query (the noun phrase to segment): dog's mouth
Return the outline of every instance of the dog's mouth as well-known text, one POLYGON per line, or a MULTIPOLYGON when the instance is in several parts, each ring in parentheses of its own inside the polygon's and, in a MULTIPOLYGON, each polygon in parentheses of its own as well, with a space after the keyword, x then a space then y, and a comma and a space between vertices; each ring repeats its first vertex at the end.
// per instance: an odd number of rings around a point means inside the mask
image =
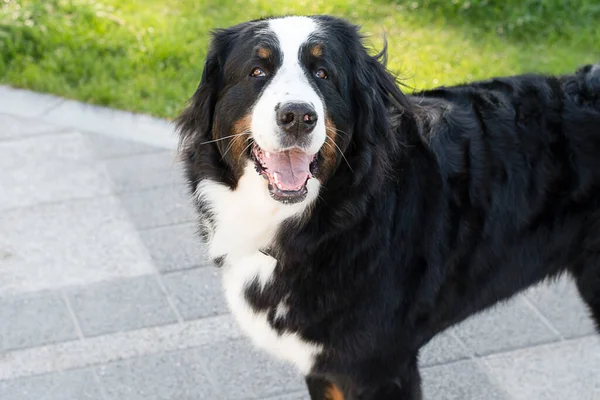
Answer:
POLYGON ((308 192, 307 187, 308 180, 313 177, 317 170, 318 162, 317 154, 309 154, 300 149, 296 148, 279 152, 267 152, 254 143, 252 151, 256 171, 268 181, 268 188, 272 198, 283 203, 290 204, 294 204, 303 201, 306 197, 308 192))

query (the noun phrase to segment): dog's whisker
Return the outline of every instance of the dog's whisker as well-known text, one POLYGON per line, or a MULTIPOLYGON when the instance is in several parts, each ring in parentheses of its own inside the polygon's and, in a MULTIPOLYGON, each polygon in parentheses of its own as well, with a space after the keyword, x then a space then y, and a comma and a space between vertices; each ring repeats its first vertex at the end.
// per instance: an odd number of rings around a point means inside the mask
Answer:
POLYGON ((203 145, 212 143, 228 139, 234 137, 242 135, 246 135, 250 133, 252 133, 248 130, 242 132, 216 139, 199 143, 199 145, 203 145))
MULTIPOLYGON (((326 138, 330 140, 332 143, 337 149, 339 153, 346 163, 352 173, 354 172, 349 162, 345 156, 342 151, 339 147, 335 142, 334 140, 326 136, 326 138)), ((326 141, 325 143, 327 143, 326 141)))
POLYGON ((237 136, 233 138, 226 149, 221 158, 222 161, 224 158, 231 149, 235 143, 235 141, 242 137, 241 135, 234 135, 237 136))
POLYGON ((240 161, 243 155, 254 143, 251 137, 250 137, 246 140, 249 141, 248 145, 243 149, 238 158, 238 161, 240 161))
POLYGON ((347 137, 349 137, 349 134, 346 132, 336 128, 327 127, 326 125, 326 130, 330 132, 338 134, 342 134, 346 136, 347 137))

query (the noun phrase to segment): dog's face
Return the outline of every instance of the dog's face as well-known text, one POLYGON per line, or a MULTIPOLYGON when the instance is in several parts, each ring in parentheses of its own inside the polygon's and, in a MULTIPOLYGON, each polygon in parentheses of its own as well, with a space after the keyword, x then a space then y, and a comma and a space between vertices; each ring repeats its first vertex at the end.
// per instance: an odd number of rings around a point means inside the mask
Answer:
MULTIPOLYGON (((329 17, 286 17, 247 22, 227 29, 215 32, 200 85, 189 108, 179 119, 184 145, 203 151, 199 144, 210 142, 217 146, 221 161, 230 173, 232 188, 252 164, 257 174, 264 178, 264 188, 275 201, 292 204, 304 201, 309 191, 316 190, 334 173, 351 141, 357 122, 368 108, 368 93, 375 91, 376 83, 369 82, 368 69, 362 65, 372 59, 366 52, 355 27, 343 21, 329 17)), ((378 68, 371 68, 371 75, 383 69, 377 62, 378 68)))

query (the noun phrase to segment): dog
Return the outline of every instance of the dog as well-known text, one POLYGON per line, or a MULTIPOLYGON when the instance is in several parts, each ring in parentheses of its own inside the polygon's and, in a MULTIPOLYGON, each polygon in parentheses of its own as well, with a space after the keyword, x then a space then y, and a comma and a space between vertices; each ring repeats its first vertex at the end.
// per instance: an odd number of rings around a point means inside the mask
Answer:
POLYGON ((570 274, 600 329, 600 65, 588 65, 566 76, 523 75, 486 80, 405 95, 395 77, 385 67, 386 52, 370 56, 357 26, 332 16, 289 16, 254 20, 214 32, 198 88, 176 122, 180 138, 180 154, 199 219, 199 233, 206 242, 210 259, 222 269, 224 290, 230 309, 244 332, 260 347, 295 366, 306 378, 311 400, 422 399, 418 361, 419 349, 443 330, 541 281, 564 274, 570 274))

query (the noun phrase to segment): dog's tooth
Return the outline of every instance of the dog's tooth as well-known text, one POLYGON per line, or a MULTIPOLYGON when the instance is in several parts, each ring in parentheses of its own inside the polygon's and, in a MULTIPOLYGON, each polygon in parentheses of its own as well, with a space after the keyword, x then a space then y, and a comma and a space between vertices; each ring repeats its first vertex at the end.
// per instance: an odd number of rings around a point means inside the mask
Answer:
POLYGON ((270 158, 271 156, 272 155, 268 152, 265 152, 265 156, 266 158, 270 158))

